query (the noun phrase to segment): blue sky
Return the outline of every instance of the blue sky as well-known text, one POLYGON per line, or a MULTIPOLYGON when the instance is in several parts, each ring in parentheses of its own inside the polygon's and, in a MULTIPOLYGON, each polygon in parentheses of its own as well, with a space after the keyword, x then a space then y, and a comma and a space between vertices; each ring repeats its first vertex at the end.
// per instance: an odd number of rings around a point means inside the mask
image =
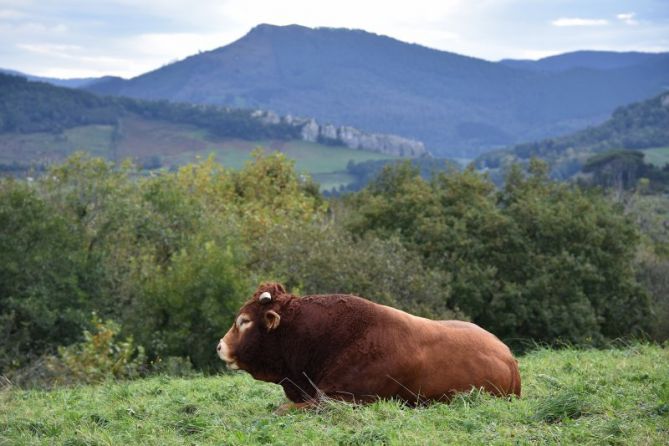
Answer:
POLYGON ((413 0, 409 1, 349 0, 328 1, 306 0, 36 0, 0 0, 0 66, 39 75, 57 77, 76 77, 110 75, 132 77, 195 53, 225 45, 239 38, 259 23, 356 28, 387 35, 406 41, 439 49, 491 60, 506 58, 536 58, 581 49, 628 51, 669 51, 669 0, 413 0))

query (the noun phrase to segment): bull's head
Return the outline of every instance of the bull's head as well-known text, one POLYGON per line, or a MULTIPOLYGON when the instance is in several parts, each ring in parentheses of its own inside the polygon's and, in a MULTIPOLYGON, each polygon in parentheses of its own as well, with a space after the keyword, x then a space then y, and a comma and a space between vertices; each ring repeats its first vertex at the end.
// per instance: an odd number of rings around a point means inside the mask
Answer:
POLYGON ((260 286, 251 299, 242 306, 238 313, 232 326, 222 339, 218 342, 217 350, 219 357, 226 362, 227 367, 234 370, 239 369, 248 371, 254 375, 268 373, 276 366, 270 362, 274 353, 272 347, 275 343, 272 338, 273 333, 278 329, 281 323, 281 313, 283 305, 290 299, 282 285, 274 283, 268 283, 260 286))

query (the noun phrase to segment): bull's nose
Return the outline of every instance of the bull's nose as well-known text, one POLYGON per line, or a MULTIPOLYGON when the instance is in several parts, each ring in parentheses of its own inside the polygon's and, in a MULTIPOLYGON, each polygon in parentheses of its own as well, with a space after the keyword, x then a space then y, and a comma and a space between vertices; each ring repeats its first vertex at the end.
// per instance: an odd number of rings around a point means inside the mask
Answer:
POLYGON ((217 351, 220 352, 222 347, 221 348, 221 343, 219 342, 217 346, 217 351))

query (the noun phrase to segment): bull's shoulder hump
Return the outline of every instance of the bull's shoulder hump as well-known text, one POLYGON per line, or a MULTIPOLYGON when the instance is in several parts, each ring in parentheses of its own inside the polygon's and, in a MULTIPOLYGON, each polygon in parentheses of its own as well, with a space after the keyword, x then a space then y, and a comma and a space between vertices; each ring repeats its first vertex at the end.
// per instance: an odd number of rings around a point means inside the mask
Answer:
POLYGON ((439 323, 446 326, 450 328, 458 329, 473 330, 484 330, 479 326, 470 322, 458 320, 440 320, 439 323))
POLYGON ((320 294, 318 295, 310 295, 304 296, 298 299, 298 302, 312 304, 328 306, 339 304, 368 305, 374 305, 371 301, 354 295, 346 294, 320 294))

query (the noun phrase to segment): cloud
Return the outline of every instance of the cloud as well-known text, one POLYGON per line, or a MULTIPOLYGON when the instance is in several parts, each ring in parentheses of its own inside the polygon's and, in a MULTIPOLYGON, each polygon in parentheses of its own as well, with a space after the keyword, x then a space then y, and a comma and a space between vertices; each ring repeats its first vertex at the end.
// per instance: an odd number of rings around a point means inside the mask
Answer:
POLYGON ((581 27, 604 26, 609 24, 608 20, 604 19, 597 19, 575 18, 566 18, 559 18, 551 22, 552 25, 558 27, 581 27))
POLYGON ((626 24, 632 26, 637 25, 640 23, 638 21, 634 19, 634 18, 636 14, 632 12, 628 13, 621 13, 616 15, 616 18, 626 24))
POLYGON ((147 33, 134 36, 127 38, 125 44, 136 52, 157 59, 167 60, 180 59, 198 52, 216 48, 241 37, 239 33, 235 32, 223 32, 219 33, 147 33))
POLYGON ((19 11, 11 9, 1 9, 0 12, 0 19, 18 19, 24 17, 23 13, 19 11))
POLYGON ((16 46, 19 48, 31 52, 39 54, 70 56, 70 53, 79 51, 82 49, 81 46, 76 45, 56 44, 52 44, 48 43, 42 44, 23 43, 16 46))

